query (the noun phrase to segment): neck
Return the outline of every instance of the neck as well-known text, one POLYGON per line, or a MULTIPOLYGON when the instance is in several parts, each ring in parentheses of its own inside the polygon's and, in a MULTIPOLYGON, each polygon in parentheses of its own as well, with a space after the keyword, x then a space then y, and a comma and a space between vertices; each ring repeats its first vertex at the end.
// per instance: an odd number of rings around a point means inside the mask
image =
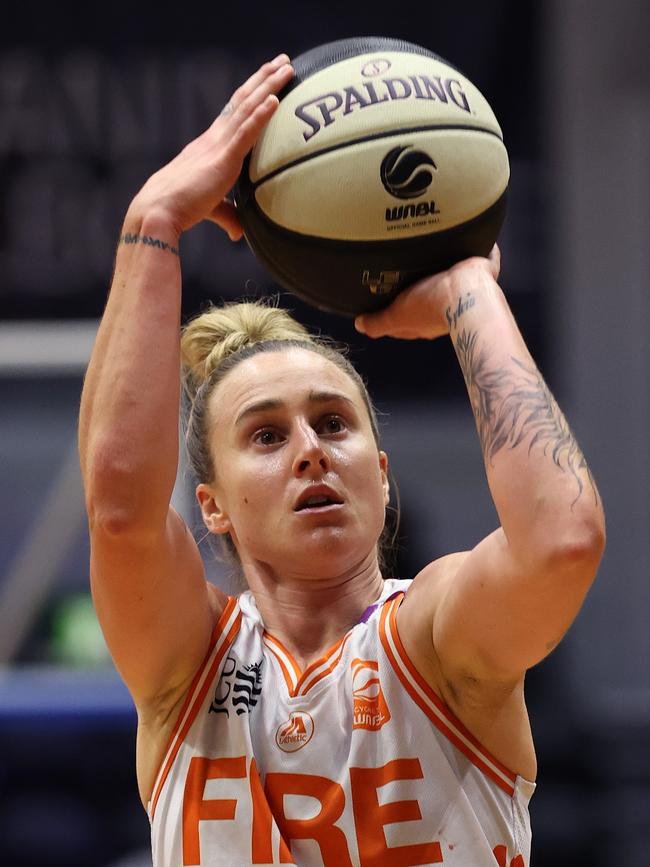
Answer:
POLYGON ((342 575, 324 578, 279 575, 267 565, 244 563, 244 569, 248 583, 263 619, 266 630, 280 641, 294 657, 302 670, 334 644, 359 621, 367 607, 378 599, 382 591, 383 581, 375 555, 342 575))

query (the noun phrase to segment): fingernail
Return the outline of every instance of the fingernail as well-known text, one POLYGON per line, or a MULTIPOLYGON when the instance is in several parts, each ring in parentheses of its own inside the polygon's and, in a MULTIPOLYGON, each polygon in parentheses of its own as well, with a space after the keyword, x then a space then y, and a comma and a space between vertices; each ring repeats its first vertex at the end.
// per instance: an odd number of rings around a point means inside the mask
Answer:
POLYGON ((273 64, 280 66, 286 63, 290 62, 290 58, 286 53, 282 53, 273 60, 273 64))
POLYGON ((366 333, 364 321, 363 316, 357 316, 354 323, 357 331, 364 334, 366 333))

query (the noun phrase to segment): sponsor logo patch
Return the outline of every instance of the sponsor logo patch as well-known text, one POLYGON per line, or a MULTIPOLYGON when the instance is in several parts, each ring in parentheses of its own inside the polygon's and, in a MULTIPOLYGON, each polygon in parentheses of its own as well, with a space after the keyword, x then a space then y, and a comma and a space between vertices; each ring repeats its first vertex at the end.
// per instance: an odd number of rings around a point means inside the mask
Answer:
POLYGON ((364 729, 370 731, 377 731, 390 720, 391 716, 383 694, 378 672, 378 665, 377 661, 356 659, 351 662, 353 701, 353 729, 364 729))
POLYGON ((235 658, 229 655, 224 663, 224 667, 211 704, 208 713, 225 713, 229 719, 230 709, 234 709, 237 715, 251 712, 257 703, 262 691, 262 671, 264 659, 262 657, 258 662, 238 667, 235 658))
POLYGON ((314 729, 314 723, 310 714, 306 712, 297 711, 291 713, 289 719, 281 724, 276 731, 276 745, 285 752, 294 752, 300 749, 310 741, 313 735, 314 729))

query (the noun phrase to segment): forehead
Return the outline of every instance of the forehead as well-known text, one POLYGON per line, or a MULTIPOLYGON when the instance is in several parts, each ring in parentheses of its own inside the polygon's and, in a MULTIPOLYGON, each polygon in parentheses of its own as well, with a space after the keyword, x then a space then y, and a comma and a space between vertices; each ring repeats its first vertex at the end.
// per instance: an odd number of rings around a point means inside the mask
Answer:
POLYGON ((306 399, 313 390, 339 392, 352 401, 360 408, 365 406, 358 387, 345 371, 333 362, 318 353, 295 347, 286 350, 261 352, 239 363, 223 378, 210 397, 211 412, 214 422, 221 418, 235 418, 238 412, 249 404, 266 399, 279 399, 288 403, 306 399))

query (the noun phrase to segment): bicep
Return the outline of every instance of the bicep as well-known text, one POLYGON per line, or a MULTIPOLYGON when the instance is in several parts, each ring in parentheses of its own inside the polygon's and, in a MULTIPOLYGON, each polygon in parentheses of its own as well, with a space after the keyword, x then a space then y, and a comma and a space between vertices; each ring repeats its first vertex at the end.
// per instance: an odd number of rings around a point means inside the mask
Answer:
POLYGON ((598 561, 581 551, 557 551, 543 561, 520 562, 513 557, 503 529, 499 528, 458 561, 458 569, 446 576, 445 586, 441 589, 433 620, 433 641, 436 652, 445 668, 483 680, 514 680, 550 653, 560 640, 578 613, 596 571, 598 561))
POLYGON ((220 612, 220 595, 206 582, 202 561, 195 542, 181 517, 170 507, 165 525, 158 534, 111 533, 102 528, 94 528, 91 537, 91 586, 98 618, 112 656, 137 705, 150 703, 178 693, 186 687, 200 664, 208 648, 211 632, 220 612))

